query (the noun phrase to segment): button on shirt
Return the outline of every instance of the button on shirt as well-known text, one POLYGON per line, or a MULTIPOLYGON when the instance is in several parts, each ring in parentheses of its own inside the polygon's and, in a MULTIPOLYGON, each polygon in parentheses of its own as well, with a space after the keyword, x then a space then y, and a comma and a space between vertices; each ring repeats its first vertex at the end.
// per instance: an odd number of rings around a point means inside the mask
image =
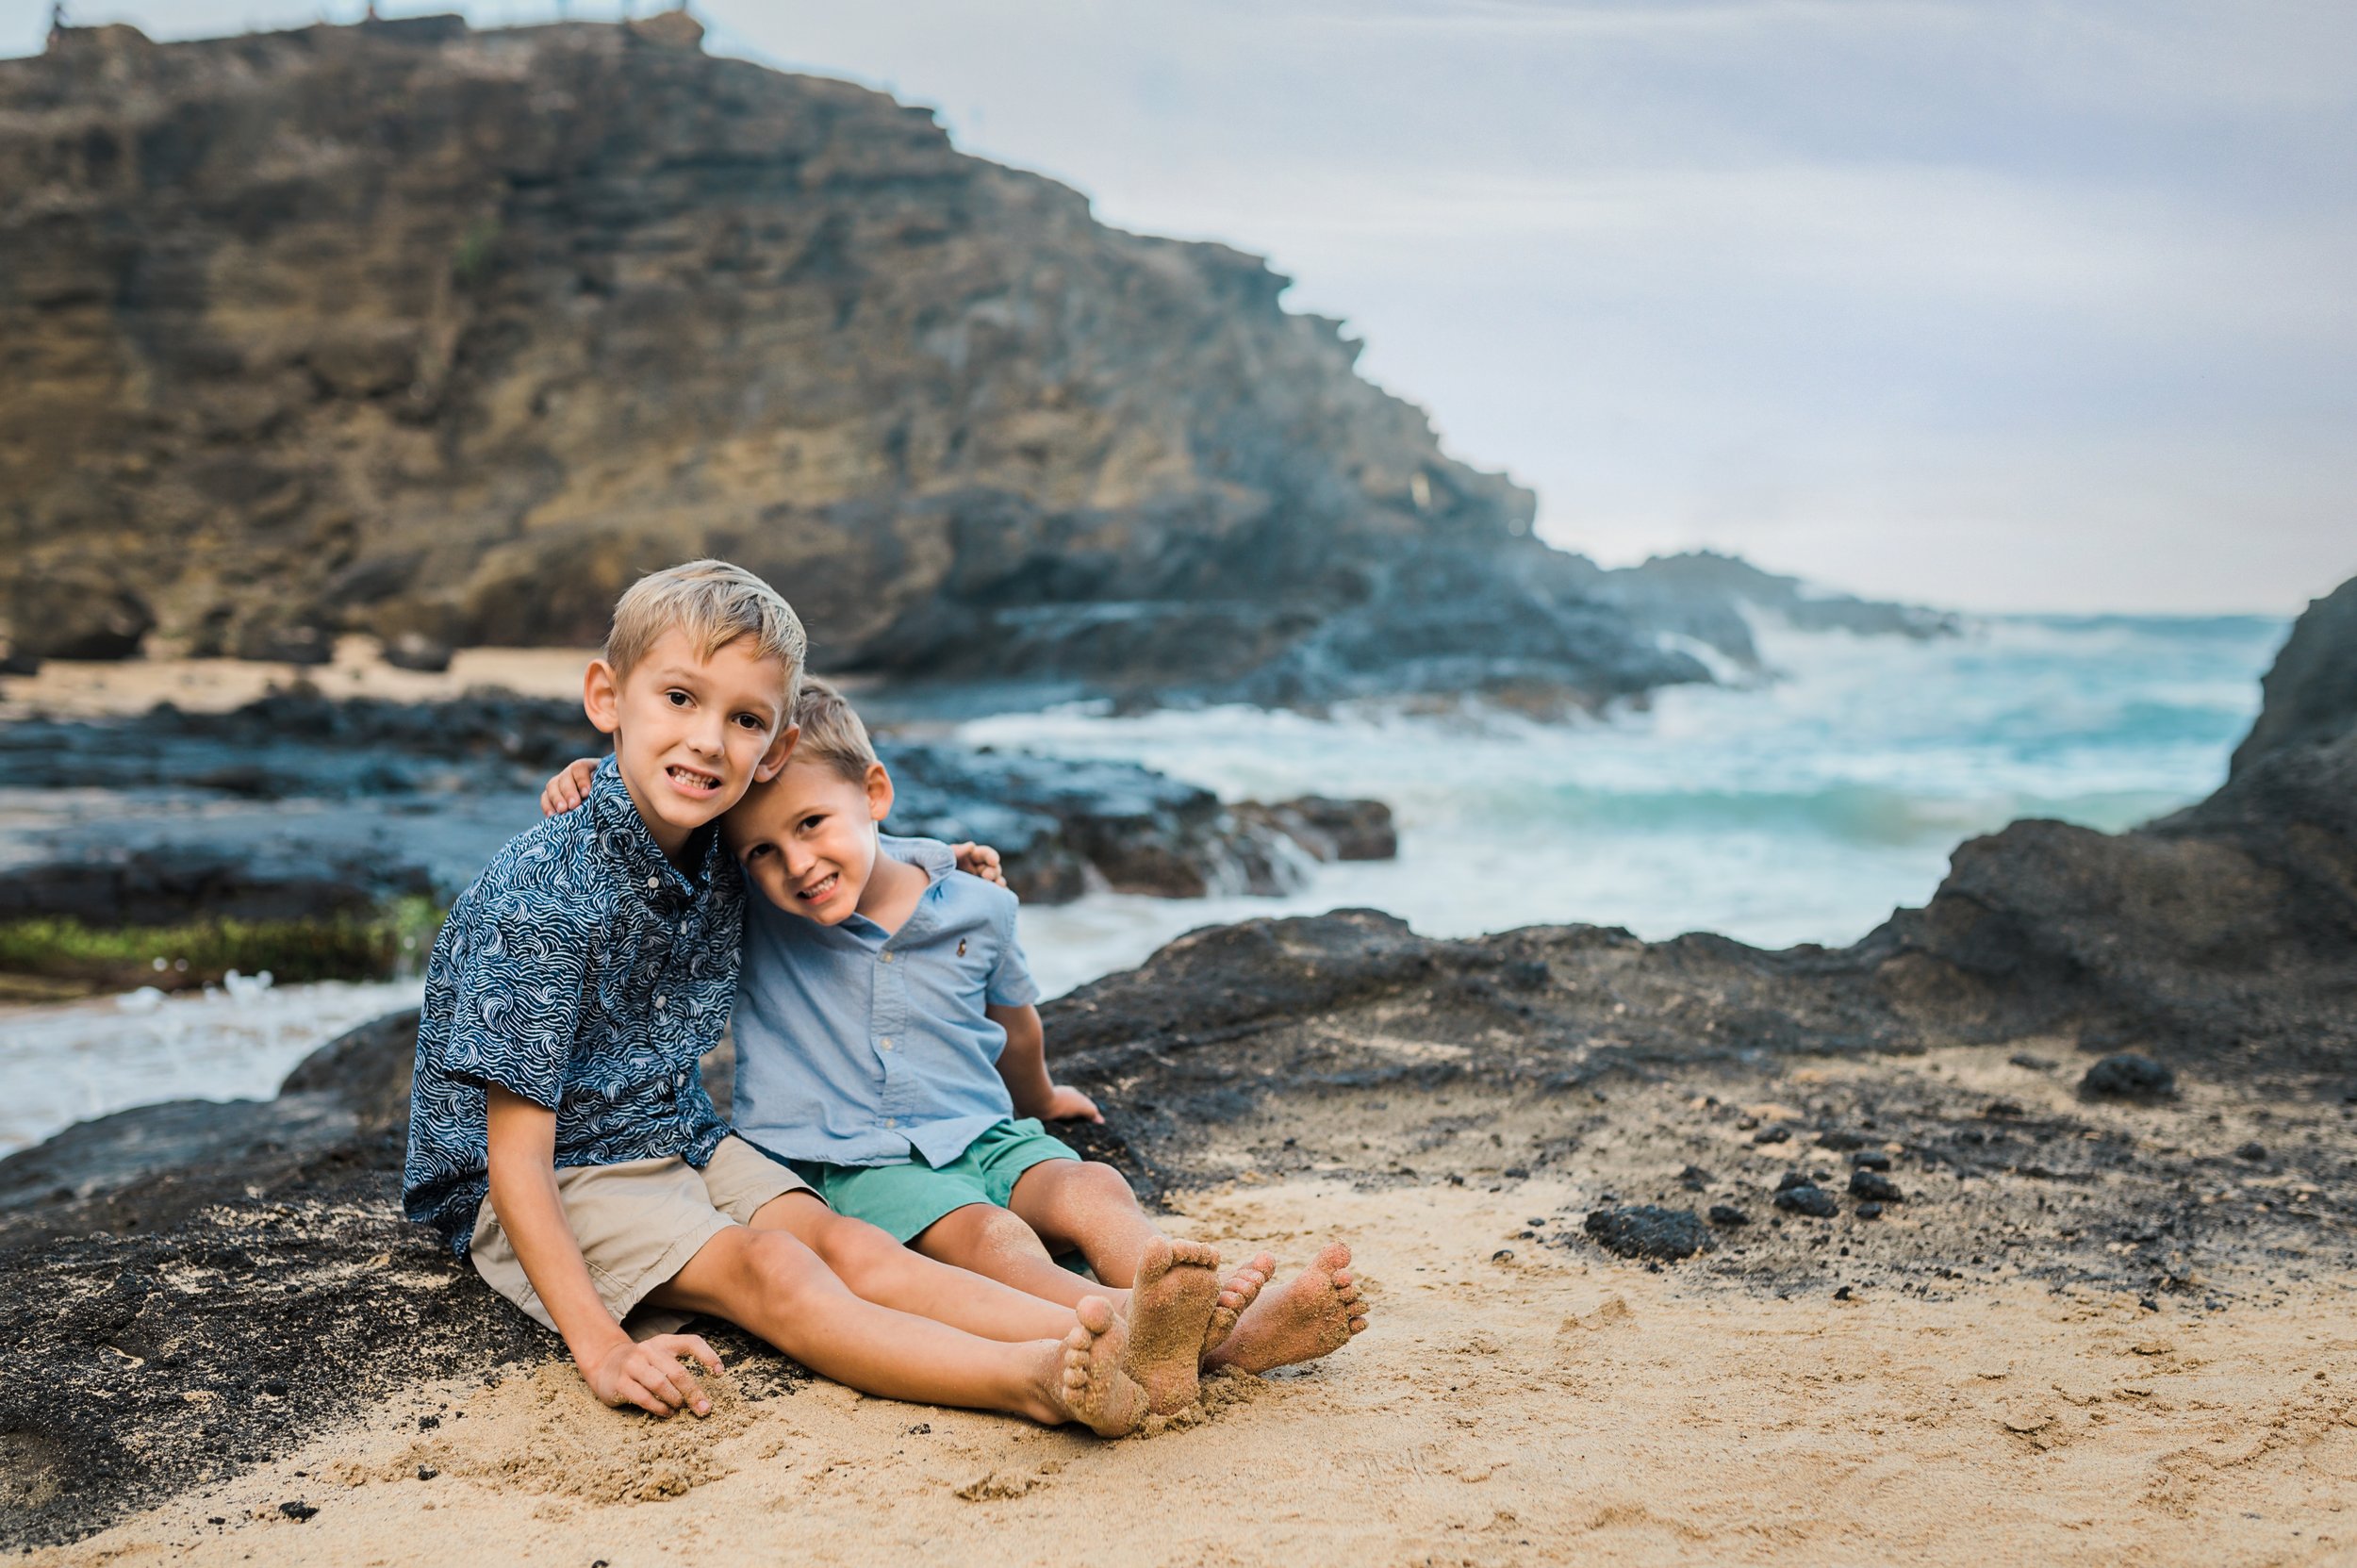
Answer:
POLYGON ((885 851, 926 871, 931 883, 905 924, 893 933, 856 913, 832 927, 776 909, 757 893, 745 899, 745 971, 733 1018, 737 1055, 733 1118, 739 1133, 778 1156, 849 1165, 901 1163, 914 1152, 935 1165, 953 1160, 986 1129, 1013 1115, 1012 1100, 995 1066, 1005 1046, 1005 1031, 985 1015, 984 1005, 1019 1006, 1038 998, 1015 937, 1016 898, 1005 889, 954 869, 951 850, 933 840, 884 838, 885 851))
POLYGON ((554 1164, 562 1168, 675 1155, 701 1168, 727 1131, 701 1083, 699 1059, 716 1044, 729 1015, 740 960, 743 883, 710 829, 690 840, 691 875, 675 868, 654 842, 610 758, 602 764, 584 807, 545 820, 509 842, 453 906, 430 960, 416 1058, 404 1197, 409 1217, 436 1225, 463 1257, 487 1187, 486 1087, 495 1084, 556 1114, 554 1164))

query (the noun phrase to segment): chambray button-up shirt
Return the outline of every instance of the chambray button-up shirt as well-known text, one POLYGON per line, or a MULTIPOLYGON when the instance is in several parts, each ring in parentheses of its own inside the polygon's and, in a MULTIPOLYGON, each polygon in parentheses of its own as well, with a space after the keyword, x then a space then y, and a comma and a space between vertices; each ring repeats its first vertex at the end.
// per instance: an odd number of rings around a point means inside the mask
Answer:
POLYGON ((740 961, 743 883, 709 828, 689 842, 693 875, 684 874, 659 850, 609 757, 600 767, 585 806, 544 821, 508 842, 454 905, 431 955, 419 1034, 403 1200, 409 1218, 435 1224, 463 1257, 487 1188, 486 1087, 495 1084, 556 1114, 555 1164, 563 1168, 675 1155, 701 1168, 727 1131, 701 1082, 699 1059, 715 1045, 729 1016, 740 961))
POLYGON ((745 970, 735 1010, 736 1070, 732 1119, 743 1136, 778 1156, 851 1166, 904 1162, 913 1152, 935 1166, 954 1159, 986 1129, 1013 1115, 1012 1099, 995 1066, 1006 1042, 1003 1029, 984 1015, 985 1004, 1014 1006, 1034 1002, 1038 996, 1015 937, 1016 898, 1007 890, 954 869, 950 850, 933 840, 884 838, 886 851, 927 871, 931 883, 903 927, 892 933, 857 913, 832 927, 776 909, 758 892, 746 897, 745 970))

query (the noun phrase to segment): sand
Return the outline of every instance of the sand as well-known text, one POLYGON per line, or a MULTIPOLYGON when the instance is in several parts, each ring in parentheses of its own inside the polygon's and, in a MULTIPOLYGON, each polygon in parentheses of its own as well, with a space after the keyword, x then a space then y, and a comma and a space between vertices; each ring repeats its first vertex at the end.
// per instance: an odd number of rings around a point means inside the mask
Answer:
POLYGON ((35 1560, 65 1563, 454 1563, 870 1562, 1371 1565, 1412 1562, 2243 1564, 2357 1561, 2357 1297, 2349 1279, 2305 1282, 2280 1299, 2207 1312, 2014 1282, 1970 1282, 1943 1300, 1860 1288, 1846 1301, 1820 1290, 1784 1299, 1688 1269, 1658 1272, 1513 1234, 1572 1196, 1552 1182, 1359 1191, 1324 1180, 1299 1180, 1187 1195, 1173 1227, 1240 1258, 1265 1245, 1296 1269, 1330 1232, 1352 1242, 1375 1312, 1372 1330, 1329 1361, 1267 1378, 1210 1378, 1201 1419, 1115 1444, 1003 1418, 872 1400, 749 1358, 717 1383, 713 1417, 665 1423, 597 1407, 561 1362, 480 1383, 427 1384, 278 1462, 35 1560))
POLYGON ((402 670, 383 662, 375 639, 349 635, 337 640, 333 662, 317 668, 219 658, 161 657, 121 661, 46 661, 34 676, 0 680, 0 722, 38 717, 88 719, 139 714, 164 701, 192 712, 227 712, 278 689, 307 682, 331 698, 370 697, 410 702, 445 700, 478 686, 499 687, 530 697, 578 698, 592 649, 481 648, 457 651, 445 673, 402 670))

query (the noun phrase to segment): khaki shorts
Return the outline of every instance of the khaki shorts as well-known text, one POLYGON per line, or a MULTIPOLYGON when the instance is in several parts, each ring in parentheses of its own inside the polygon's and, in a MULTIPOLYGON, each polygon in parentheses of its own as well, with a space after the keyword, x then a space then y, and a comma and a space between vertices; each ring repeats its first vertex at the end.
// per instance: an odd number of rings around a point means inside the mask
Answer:
MULTIPOLYGON (((749 1224, 756 1211, 783 1193, 813 1190, 800 1177, 733 1135, 719 1143, 706 1167, 700 1171, 674 1156, 555 1170, 563 1211, 603 1304, 635 1339, 677 1330, 691 1314, 639 1305, 643 1298, 673 1278, 711 1238, 733 1225, 749 1224)), ((493 1288, 547 1328, 555 1328, 486 1197, 480 1207, 469 1254, 477 1270, 493 1288)))

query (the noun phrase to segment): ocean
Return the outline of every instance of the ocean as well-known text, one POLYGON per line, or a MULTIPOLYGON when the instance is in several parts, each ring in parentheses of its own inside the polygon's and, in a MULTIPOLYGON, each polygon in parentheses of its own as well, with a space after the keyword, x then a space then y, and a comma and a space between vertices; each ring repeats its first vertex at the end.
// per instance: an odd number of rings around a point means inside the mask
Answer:
MULTIPOLYGON (((1176 900, 1106 894, 1025 912, 1021 933, 1035 974, 1049 996, 1141 961, 1175 934, 1207 924, 1356 905, 1390 911, 1428 935, 1468 935, 1541 922, 1621 925, 1648 939, 1707 929, 1762 946, 1849 943, 1935 889, 1958 841, 2035 816, 2118 831, 2204 796, 2223 779, 2230 751, 2258 710, 2258 682, 2288 627, 2273 618, 2045 617, 1977 619, 1962 636, 1920 642, 1757 628, 1772 675, 1733 685, 1666 690, 1641 709, 1558 724, 1492 711, 1425 714, 1362 706, 1322 717, 1235 707, 1115 717, 1096 703, 969 720, 957 739, 1058 755, 1129 759, 1243 801, 1320 794, 1381 798, 1393 807, 1402 843, 1396 861, 1317 867, 1297 895, 1176 900)), ((301 1056, 344 1028, 416 999, 411 984, 270 986, 252 981, 202 996, 107 999, 0 1015, 0 1154, 74 1120, 161 1098, 265 1097, 301 1056)))

